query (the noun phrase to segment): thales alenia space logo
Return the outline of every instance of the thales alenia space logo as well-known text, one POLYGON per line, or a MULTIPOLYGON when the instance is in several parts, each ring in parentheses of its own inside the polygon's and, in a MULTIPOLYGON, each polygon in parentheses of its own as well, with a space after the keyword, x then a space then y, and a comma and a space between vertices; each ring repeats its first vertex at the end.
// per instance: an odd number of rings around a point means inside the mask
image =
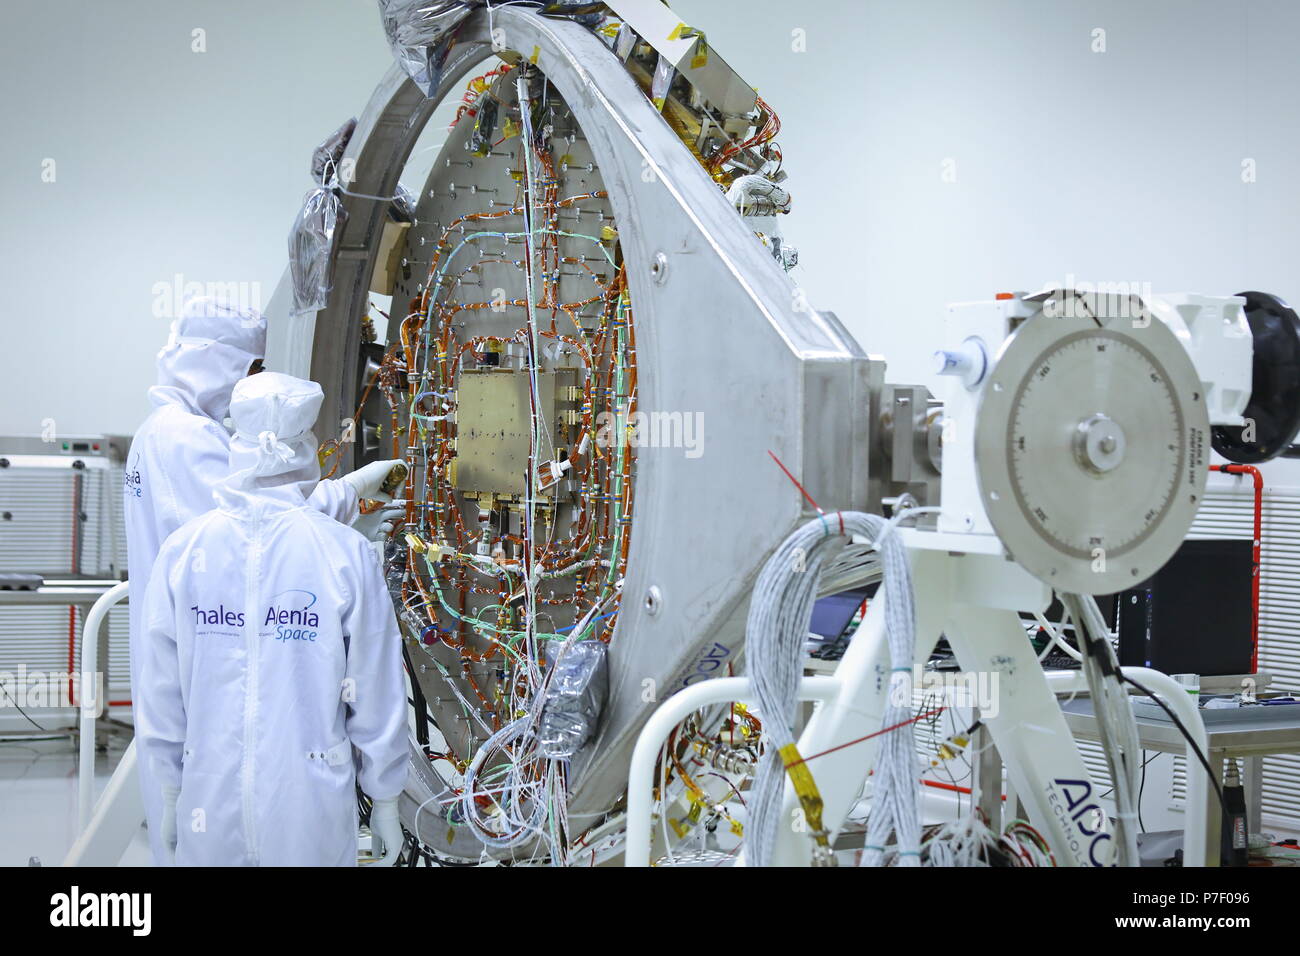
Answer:
MULTIPOLYGON (((270 633, 278 641, 316 641, 319 625, 319 613, 312 609, 318 601, 317 594, 308 590, 295 588, 282 591, 271 597, 261 620, 262 634, 270 633)), ((233 607, 229 608, 223 602, 215 607, 193 606, 191 610, 195 616, 195 623, 230 628, 242 628, 245 623, 245 613, 233 607)))
POLYGON ((272 597, 262 623, 263 629, 273 629, 276 641, 305 641, 312 642, 316 641, 319 625, 319 614, 311 609, 317 602, 317 594, 304 589, 287 589, 272 597))

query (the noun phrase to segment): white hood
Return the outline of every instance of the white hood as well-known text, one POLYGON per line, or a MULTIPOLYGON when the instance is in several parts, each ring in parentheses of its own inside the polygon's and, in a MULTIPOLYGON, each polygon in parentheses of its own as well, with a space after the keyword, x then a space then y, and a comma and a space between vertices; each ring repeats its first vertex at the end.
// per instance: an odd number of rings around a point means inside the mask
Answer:
POLYGON ((229 411, 236 431, 230 443, 229 476, 215 487, 214 495, 223 509, 237 513, 255 513, 304 505, 321 478, 316 438, 310 430, 316 419, 324 397, 320 385, 281 373, 265 372, 243 378, 234 386, 229 411))
POLYGON ((252 362, 264 358, 266 343, 266 323, 262 314, 250 309, 240 309, 208 296, 186 301, 180 318, 173 322, 168 343, 157 355, 158 384, 148 391, 153 406, 177 405, 194 414, 202 415, 220 423, 227 415, 234 384, 247 375, 252 362))

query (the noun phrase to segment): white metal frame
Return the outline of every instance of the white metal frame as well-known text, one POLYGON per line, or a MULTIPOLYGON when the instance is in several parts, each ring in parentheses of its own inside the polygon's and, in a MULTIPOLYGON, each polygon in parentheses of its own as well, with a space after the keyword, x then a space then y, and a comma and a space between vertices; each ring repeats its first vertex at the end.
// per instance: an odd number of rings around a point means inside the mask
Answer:
MULTIPOLYGON (((964 671, 991 669, 999 675, 998 708, 981 715, 1007 767, 1010 784, 1061 865, 1103 865, 1111 855, 1100 850, 1110 835, 1094 829, 1090 808, 1097 805, 1091 781, 1055 697, 1087 690, 1079 672, 1043 672, 1014 609, 1042 609, 1051 591, 1018 566, 1001 557, 912 548, 910 554, 917 593, 917 660, 927 659, 940 633, 946 635, 964 671)), ((861 739, 880 728, 889 689, 889 663, 882 601, 874 601, 833 677, 807 677, 800 686, 800 699, 823 701, 798 740, 802 754, 822 754, 813 770, 823 801, 823 825, 836 836, 861 793, 875 759, 876 739, 861 739)), ((638 738, 628 777, 626 866, 649 866, 653 773, 660 746, 672 728, 690 713, 706 705, 751 697, 748 678, 727 678, 700 682, 666 700, 656 711, 638 738)), ((1218 848, 1205 845, 1206 781, 1204 773, 1189 773, 1184 858, 1188 866, 1216 865, 1218 848)), ((1208 742, 1199 713, 1184 689, 1165 674, 1144 668, 1122 669, 1160 696, 1179 716, 1203 754, 1208 742)), ((807 835, 781 827, 773 857, 774 865, 808 865, 810 857, 807 835)), ((797 800, 787 782, 785 813, 789 819, 797 800)), ((1190 741, 1187 750, 1189 766, 1200 766, 1190 741)))

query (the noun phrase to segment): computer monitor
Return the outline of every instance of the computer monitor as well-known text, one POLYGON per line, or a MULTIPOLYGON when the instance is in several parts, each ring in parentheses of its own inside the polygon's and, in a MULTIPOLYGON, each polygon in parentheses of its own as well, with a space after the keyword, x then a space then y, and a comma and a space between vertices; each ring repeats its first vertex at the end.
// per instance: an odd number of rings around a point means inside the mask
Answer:
POLYGON ((860 588, 821 598, 815 601, 809 628, 810 632, 828 640, 833 640, 841 636, 851 621, 858 608, 868 596, 871 589, 860 588))
POLYGON ((1172 558, 1149 580, 1118 595, 1119 662, 1127 666, 1147 666, 1169 674, 1190 673, 1207 676, 1249 674, 1253 652, 1253 544, 1248 539, 1198 539, 1185 541, 1172 558))

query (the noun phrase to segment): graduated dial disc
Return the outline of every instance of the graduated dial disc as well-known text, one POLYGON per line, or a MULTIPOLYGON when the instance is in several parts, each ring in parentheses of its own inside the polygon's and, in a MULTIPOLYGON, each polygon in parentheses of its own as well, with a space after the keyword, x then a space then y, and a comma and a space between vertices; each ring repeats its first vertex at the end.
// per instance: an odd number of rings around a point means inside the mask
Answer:
POLYGON ((1024 322, 1003 347, 981 396, 976 429, 976 467, 982 499, 991 522, 1014 559, 1057 590, 1097 594, 1113 593, 1142 582, 1162 566, 1179 546, 1194 519, 1206 483, 1209 428, 1201 384, 1188 355, 1168 328, 1157 319, 1058 317, 1039 312, 1024 322))

